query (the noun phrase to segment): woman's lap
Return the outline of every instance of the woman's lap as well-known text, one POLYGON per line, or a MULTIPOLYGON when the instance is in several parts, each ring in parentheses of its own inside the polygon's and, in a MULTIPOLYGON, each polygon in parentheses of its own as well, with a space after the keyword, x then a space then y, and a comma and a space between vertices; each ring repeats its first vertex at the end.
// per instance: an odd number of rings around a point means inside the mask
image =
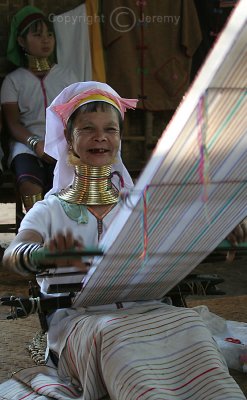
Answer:
POLYGON ((106 393, 110 394, 111 399, 122 400, 141 398, 149 398, 144 394, 152 391, 153 398, 192 399, 230 399, 233 393, 235 397, 241 399, 241 392, 229 374, 224 362, 208 330, 201 319, 195 311, 183 308, 168 307, 139 314, 129 314, 125 311, 113 315, 98 317, 83 317, 81 321, 77 323, 70 335, 60 361, 59 370, 62 377, 72 373, 74 382, 84 389, 84 399, 98 399, 106 393))
POLYGON ((54 398, 62 400, 69 399, 97 400, 110 397, 111 400, 162 399, 183 400, 187 399, 198 400, 244 400, 245 397, 229 374, 226 366, 208 330, 205 326, 201 318, 194 310, 164 305, 156 309, 142 309, 141 313, 133 310, 119 310, 113 313, 105 314, 83 314, 80 319, 73 327, 59 361, 58 372, 55 368, 42 367, 32 368, 29 372, 25 370, 15 376, 19 380, 25 382, 27 386, 22 386, 14 380, 10 381, 12 397, 8 397, 8 382, 0 386, 0 398, 11 400, 21 399, 13 395, 18 392, 32 400, 36 398, 40 400, 54 398), (29 386, 35 389, 39 394, 35 394, 29 386))

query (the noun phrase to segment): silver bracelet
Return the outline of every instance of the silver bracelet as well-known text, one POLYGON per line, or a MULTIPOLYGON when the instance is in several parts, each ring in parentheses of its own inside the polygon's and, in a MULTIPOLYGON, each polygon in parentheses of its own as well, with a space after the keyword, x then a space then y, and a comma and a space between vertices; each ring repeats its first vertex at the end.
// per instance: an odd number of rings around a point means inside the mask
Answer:
POLYGON ((32 150, 35 151, 35 147, 39 141, 40 142, 42 140, 39 136, 35 135, 31 135, 33 136, 28 137, 27 142, 28 147, 32 150))
POLYGON ((35 251, 43 247, 43 245, 39 243, 21 243, 15 247, 12 252, 12 258, 15 268, 19 273, 24 274, 36 273, 40 272, 40 267, 41 266, 33 264, 31 255, 33 251, 35 251))

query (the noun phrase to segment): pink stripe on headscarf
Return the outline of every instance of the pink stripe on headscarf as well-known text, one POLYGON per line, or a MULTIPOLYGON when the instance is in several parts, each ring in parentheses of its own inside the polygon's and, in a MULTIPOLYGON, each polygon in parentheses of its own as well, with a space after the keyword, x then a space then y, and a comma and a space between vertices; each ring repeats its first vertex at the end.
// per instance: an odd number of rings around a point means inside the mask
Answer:
MULTIPOLYGON (((92 89, 87 91, 86 91, 77 95, 72 98, 67 102, 63 104, 53 106, 52 108, 59 116, 62 120, 64 125, 65 126, 69 118, 76 109, 79 103, 81 106, 80 101, 94 94, 100 94, 111 100, 116 104, 116 108, 120 111, 122 117, 124 120, 124 114, 127 109, 135 109, 138 99, 128 99, 115 96, 112 94, 99 89, 92 89)), ((86 104, 94 100, 90 100, 82 104, 86 104)))

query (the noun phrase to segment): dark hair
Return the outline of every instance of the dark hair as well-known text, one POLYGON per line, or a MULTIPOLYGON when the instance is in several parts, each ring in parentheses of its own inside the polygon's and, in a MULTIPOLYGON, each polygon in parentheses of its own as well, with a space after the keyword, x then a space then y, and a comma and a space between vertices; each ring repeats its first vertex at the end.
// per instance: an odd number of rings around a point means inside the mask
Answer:
MULTIPOLYGON (((17 34, 25 40, 29 32, 36 33, 42 25, 44 23, 47 27, 48 31, 52 33, 54 36, 55 40, 55 44, 53 54, 49 55, 49 59, 52 64, 57 62, 56 51, 56 38, 53 24, 49 19, 44 16, 39 19, 35 21, 20 34, 21 33, 17 34)), ((25 51, 19 44, 19 49, 21 57, 21 65, 26 66, 27 66, 27 61, 25 55, 25 51)))
POLYGON ((37 32, 41 24, 43 23, 47 26, 48 30, 49 31, 53 33, 55 37, 55 33, 53 24, 49 19, 44 16, 30 24, 23 32, 18 34, 18 36, 20 36, 24 38, 26 38, 26 37, 29 32, 33 32, 33 33, 37 32))
POLYGON ((69 119, 67 123, 67 129, 70 135, 71 135, 73 128, 73 124, 77 115, 80 113, 88 113, 100 111, 105 112, 111 109, 115 111, 118 117, 119 127, 120 131, 120 135, 122 134, 123 126, 123 120, 121 115, 117 108, 110 104, 105 102, 99 101, 93 101, 95 102, 88 103, 77 108, 72 114, 69 119))

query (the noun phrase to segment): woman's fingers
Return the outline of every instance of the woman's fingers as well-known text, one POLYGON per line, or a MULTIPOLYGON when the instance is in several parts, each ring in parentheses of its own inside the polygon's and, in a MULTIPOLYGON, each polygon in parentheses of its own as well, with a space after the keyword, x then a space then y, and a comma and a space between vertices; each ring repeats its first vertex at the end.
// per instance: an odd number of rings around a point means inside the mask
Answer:
MULTIPOLYGON (((247 242, 247 219, 245 219, 227 236, 227 239, 232 245, 237 247, 239 243, 247 242)), ((228 262, 232 262, 235 258, 236 254, 236 250, 230 250, 232 251, 228 251, 226 259, 228 262)))
MULTIPOLYGON (((83 250, 84 247, 82 238, 80 237, 74 238, 73 233, 68 230, 65 232, 58 232, 48 241, 43 246, 48 249, 51 253, 56 253, 54 252, 62 253, 68 250, 76 251, 77 250, 83 250)), ((49 261, 59 267, 62 266, 71 266, 71 265, 79 267, 82 271, 84 273, 88 272, 88 268, 82 260, 81 257, 77 259, 73 257, 59 258, 50 257, 49 261)), ((48 262, 48 258, 47 261, 48 262)))
POLYGON ((247 240, 247 219, 245 219, 227 236, 227 240, 229 240, 232 244, 233 245, 237 246, 239 243, 246 242, 247 240))
POLYGON ((236 251, 234 250, 229 251, 227 252, 226 261, 229 262, 229 263, 234 261, 236 255, 236 251))
POLYGON ((227 237, 227 239, 233 246, 237 246, 238 242, 236 232, 236 227, 235 230, 230 233, 227 237))
POLYGON ((246 219, 242 221, 240 225, 241 225, 243 234, 243 242, 247 242, 247 217, 246 219))
POLYGON ((59 232, 50 239, 45 245, 50 251, 63 251, 69 249, 79 248, 82 249, 83 247, 83 242, 82 238, 74 238, 73 233, 70 231, 66 231, 65 233, 63 232, 59 232))

